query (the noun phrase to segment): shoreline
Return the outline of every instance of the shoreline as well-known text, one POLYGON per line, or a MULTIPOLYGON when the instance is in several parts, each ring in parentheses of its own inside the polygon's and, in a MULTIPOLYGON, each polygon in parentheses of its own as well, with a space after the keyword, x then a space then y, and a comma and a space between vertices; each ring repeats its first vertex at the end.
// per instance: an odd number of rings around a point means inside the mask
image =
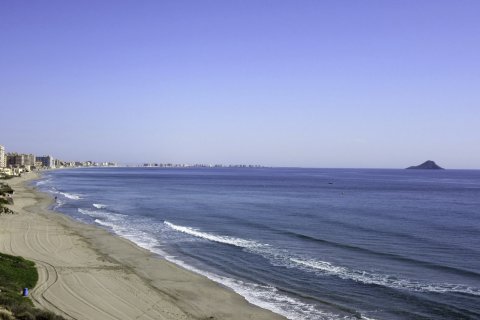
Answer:
POLYGON ((249 303, 246 299, 232 290, 205 277, 187 270, 166 260, 126 239, 122 238, 96 226, 82 223, 62 214, 48 209, 53 200, 49 195, 38 191, 33 187, 27 186, 28 182, 39 177, 38 173, 28 173, 19 178, 13 178, 7 182, 15 189, 13 210, 18 214, 0 216, 0 252, 17 255, 36 262, 39 278, 37 286, 31 290, 31 297, 36 305, 61 315, 69 319, 282 319, 286 318, 270 311, 249 303))

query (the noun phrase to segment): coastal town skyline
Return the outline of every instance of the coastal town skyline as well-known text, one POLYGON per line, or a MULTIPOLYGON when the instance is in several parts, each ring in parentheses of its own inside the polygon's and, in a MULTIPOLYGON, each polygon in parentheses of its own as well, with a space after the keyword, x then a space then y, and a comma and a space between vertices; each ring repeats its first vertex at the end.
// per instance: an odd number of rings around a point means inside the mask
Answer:
POLYGON ((218 1, 141 2, 109 0, 100 2, 5 2, 0 5, 0 24, 5 47, 0 54, 0 101, 3 113, 1 140, 11 150, 43 155, 46 149, 62 159, 112 160, 124 164, 157 163, 241 163, 280 167, 360 168, 402 168, 431 159, 447 168, 478 169, 480 161, 479 141, 480 95, 478 88, 480 41, 479 3, 474 1, 383 2, 370 5, 355 2, 307 1, 300 2, 268 1, 237 3, 218 1))
POLYGON ((16 175, 38 169, 55 169, 81 167, 107 167, 130 166, 144 167, 167 168, 248 168, 260 168, 264 166, 256 164, 227 164, 183 163, 173 163, 151 162, 147 162, 131 164, 125 164, 109 161, 93 161, 89 160, 85 161, 69 161, 57 159, 50 155, 46 155, 40 156, 29 153, 23 153, 7 151, 3 145, 0 145, 0 172, 9 175, 16 175))
POLYGON ((12 176, 16 176, 26 172, 43 169, 67 168, 80 167, 108 167, 117 166, 116 162, 98 162, 87 160, 89 161, 68 161, 57 159, 50 155, 37 155, 30 153, 22 153, 6 150, 5 146, 0 145, 0 175, 12 176))
MULTIPOLYGON (((259 164, 230 164, 214 163, 179 163, 147 162, 131 164, 126 164, 114 162, 79 161, 68 161, 56 159, 50 155, 36 156, 33 154, 27 154, 15 152, 6 152, 5 147, 0 144, 0 173, 11 175, 16 175, 38 169, 44 169, 90 167, 142 167, 165 168, 263 168, 267 167, 259 164)), ((406 167, 406 169, 444 169, 430 159, 419 165, 406 167)))

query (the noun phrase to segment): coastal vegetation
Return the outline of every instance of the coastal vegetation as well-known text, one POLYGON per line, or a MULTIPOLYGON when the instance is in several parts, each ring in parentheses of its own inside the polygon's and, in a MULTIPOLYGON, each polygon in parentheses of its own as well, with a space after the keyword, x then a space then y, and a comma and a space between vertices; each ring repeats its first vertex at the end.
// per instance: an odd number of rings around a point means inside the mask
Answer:
POLYGON ((0 183, 0 196, 4 196, 8 194, 13 194, 14 191, 8 184, 0 183))
POLYGON ((64 318, 47 311, 41 310, 34 307, 32 301, 28 298, 22 295, 22 288, 33 288, 36 284, 38 280, 38 275, 34 262, 27 260, 23 258, 0 253, 0 320, 62 320, 64 318))
POLYGON ((0 183, 0 214, 10 214, 14 213, 12 210, 7 207, 3 206, 9 204, 13 204, 13 200, 10 196, 13 194, 14 190, 8 185, 4 183, 0 183))
MULTIPOLYGON (((23 288, 34 288, 38 280, 38 274, 34 262, 24 259, 25 258, 0 253, 0 320, 60 320, 64 318, 50 312, 38 309, 34 307, 32 301, 28 298, 23 296, 23 288)), ((13 211, 3 205, 13 204, 13 200, 11 197, 14 191, 10 186, 4 183, 0 183, 0 214, 5 213, 13 213, 13 211)))

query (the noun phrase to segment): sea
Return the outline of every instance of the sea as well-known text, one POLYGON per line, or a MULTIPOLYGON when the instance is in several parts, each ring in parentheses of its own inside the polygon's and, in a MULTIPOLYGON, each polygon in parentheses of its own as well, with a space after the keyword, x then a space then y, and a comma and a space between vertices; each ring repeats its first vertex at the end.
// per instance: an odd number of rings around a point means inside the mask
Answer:
POLYGON ((282 315, 289 319, 480 319, 480 170, 320 169, 289 168, 85 168, 45 171, 42 178, 34 183, 38 189, 57 197, 53 209, 80 221, 98 226, 127 239, 165 259, 228 287, 246 298, 249 302, 282 315))

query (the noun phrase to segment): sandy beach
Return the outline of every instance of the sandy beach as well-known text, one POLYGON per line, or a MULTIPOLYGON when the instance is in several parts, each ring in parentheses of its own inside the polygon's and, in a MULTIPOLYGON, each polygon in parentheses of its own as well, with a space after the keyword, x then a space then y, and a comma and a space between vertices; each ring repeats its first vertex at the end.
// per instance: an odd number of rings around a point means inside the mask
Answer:
POLYGON ((53 200, 47 195, 36 191, 31 187, 27 186, 27 182, 38 177, 34 172, 6 181, 15 189, 13 210, 19 214, 0 216, 0 252, 22 256, 36 263, 39 274, 39 280, 37 286, 31 290, 31 297, 36 305, 61 315, 68 319, 283 319, 283 317, 248 303, 242 296, 204 277, 183 269, 137 246, 129 241, 113 235, 105 230, 75 221, 64 215, 47 210, 53 200))

